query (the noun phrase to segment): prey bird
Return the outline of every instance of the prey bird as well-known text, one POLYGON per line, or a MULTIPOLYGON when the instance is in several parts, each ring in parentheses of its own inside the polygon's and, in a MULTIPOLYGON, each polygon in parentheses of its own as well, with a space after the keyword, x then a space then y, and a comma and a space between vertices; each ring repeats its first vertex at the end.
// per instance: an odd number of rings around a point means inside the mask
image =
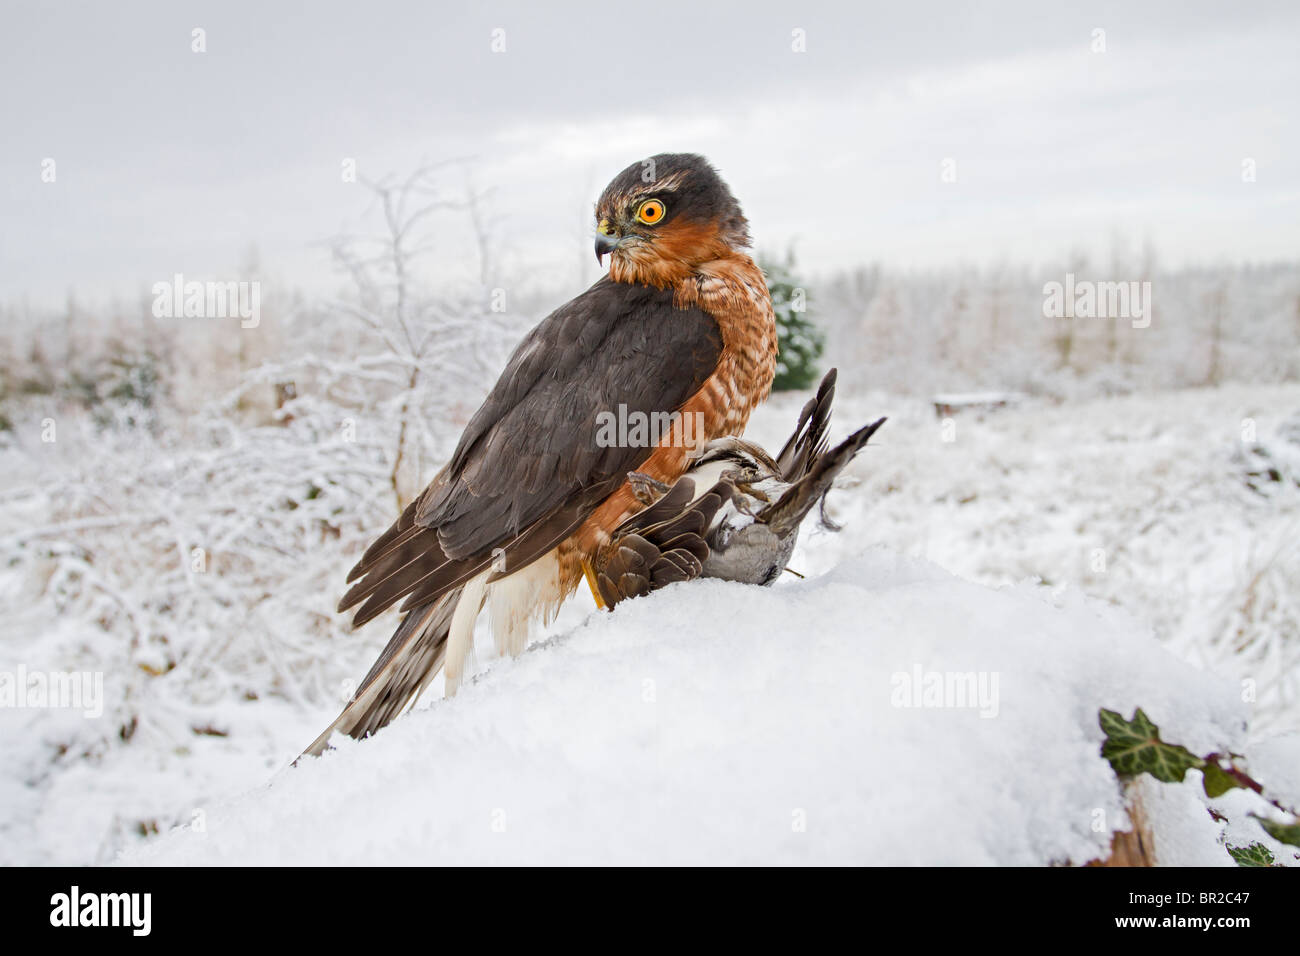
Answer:
POLYGON ((797 542, 800 525, 814 505, 823 501, 835 479, 885 422, 884 417, 860 429, 831 449, 827 437, 837 372, 832 368, 823 379, 817 393, 803 408, 794 432, 774 459, 759 445, 734 435, 709 441, 693 467, 672 486, 642 474, 630 475, 635 491, 649 507, 624 521, 614 532, 612 545, 600 553, 595 571, 600 602, 610 607, 627 598, 642 596, 666 585, 701 576, 768 586, 783 573, 797 542))
POLYGON ((665 485, 675 484, 707 441, 742 433, 755 406, 768 397, 776 368, 777 336, 773 307, 763 275, 749 254, 750 234, 741 207, 714 168, 698 154, 660 154, 633 164, 613 178, 596 203, 596 257, 610 256, 609 274, 544 319, 521 342, 482 405, 470 420, 449 462, 352 569, 339 611, 355 608, 354 627, 398 604, 405 617, 345 709, 305 752, 320 754, 335 731, 361 738, 393 720, 442 670, 448 695, 456 693, 472 643, 475 620, 486 605, 498 654, 523 652, 531 620, 549 618, 585 579, 598 596, 594 567, 607 565, 615 529, 646 507, 628 477, 631 471, 665 485), (669 421, 663 432, 641 441, 642 428, 611 442, 602 423, 612 414, 669 421))

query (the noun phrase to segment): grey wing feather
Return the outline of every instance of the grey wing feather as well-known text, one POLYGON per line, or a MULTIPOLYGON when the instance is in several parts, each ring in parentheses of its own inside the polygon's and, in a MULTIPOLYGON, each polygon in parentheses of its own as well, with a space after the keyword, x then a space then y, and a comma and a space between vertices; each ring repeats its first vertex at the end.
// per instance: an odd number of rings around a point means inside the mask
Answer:
POLYGON ((340 603, 340 611, 364 602, 353 622, 360 625, 403 598, 407 609, 428 603, 487 567, 501 548, 508 568, 517 569, 563 540, 652 453, 653 448, 597 441, 600 413, 670 413, 679 409, 713 374, 723 345, 717 323, 702 310, 675 308, 672 291, 612 282, 606 278, 552 314, 524 339, 480 409, 471 419, 450 462, 417 500, 367 552, 348 577, 356 582, 340 603))

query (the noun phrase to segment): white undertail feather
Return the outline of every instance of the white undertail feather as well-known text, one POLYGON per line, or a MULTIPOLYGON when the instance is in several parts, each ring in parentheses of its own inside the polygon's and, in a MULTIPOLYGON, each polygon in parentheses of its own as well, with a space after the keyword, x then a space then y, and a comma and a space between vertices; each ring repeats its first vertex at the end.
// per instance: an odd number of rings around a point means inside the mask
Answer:
POLYGON ((518 571, 489 584, 492 568, 467 581, 451 622, 444 667, 446 696, 454 696, 464 675, 466 659, 472 656, 476 620, 486 602, 489 609, 489 621, 498 655, 516 657, 522 653, 529 637, 531 621, 539 617, 545 622, 553 620, 564 597, 560 581, 558 551, 553 550, 518 571))
POLYGON ((448 698, 456 693, 463 674, 465 659, 473 649, 474 628, 477 617, 483 606, 488 578, 492 572, 489 568, 464 583, 461 598, 454 613, 450 626, 444 667, 445 681, 445 694, 448 698))
POLYGON ((489 617, 497 655, 516 657, 522 653, 526 645, 532 619, 540 616, 545 624, 553 619, 563 597, 560 584, 558 552, 553 550, 523 568, 488 586, 489 617))

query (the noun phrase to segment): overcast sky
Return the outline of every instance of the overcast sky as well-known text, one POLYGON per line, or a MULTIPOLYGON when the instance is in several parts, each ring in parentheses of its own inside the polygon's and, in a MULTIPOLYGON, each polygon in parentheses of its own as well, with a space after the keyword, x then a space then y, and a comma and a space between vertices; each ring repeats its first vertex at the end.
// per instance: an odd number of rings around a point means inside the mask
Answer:
POLYGON ((1076 248, 1106 255, 1115 235, 1134 246, 1151 240, 1165 264, 1295 259, 1300 252, 1300 3, 1072 3, 1053 13, 1046 4, 784 3, 467 4, 460 10, 421 0, 386 3, 86 3, 53 8, 4 0, 0 43, 0 301, 60 302, 71 289, 83 300, 136 296, 173 273, 228 279, 254 245, 267 271, 312 293, 336 284, 322 240, 357 226, 368 206, 359 186, 342 182, 341 162, 351 156, 371 178, 449 157, 470 157, 475 185, 492 189, 491 214, 511 262, 553 270, 561 289, 595 278, 586 219, 599 188, 625 165, 657 151, 702 151, 721 169, 748 213, 759 248, 777 250, 792 242, 813 271, 873 261, 899 266, 1044 260, 1076 248), (206 31, 206 53, 191 51, 195 27, 206 31), (45 159, 55 159, 56 180, 41 182, 45 159), (794 30, 804 30, 806 52, 792 50, 794 30), (1245 160, 1253 160, 1257 181, 1242 182, 1245 160), (1105 52, 1093 52, 1095 29, 1104 30, 1105 52), (505 52, 491 49, 497 28, 504 30, 505 52), (951 158, 957 182, 942 181, 951 158))

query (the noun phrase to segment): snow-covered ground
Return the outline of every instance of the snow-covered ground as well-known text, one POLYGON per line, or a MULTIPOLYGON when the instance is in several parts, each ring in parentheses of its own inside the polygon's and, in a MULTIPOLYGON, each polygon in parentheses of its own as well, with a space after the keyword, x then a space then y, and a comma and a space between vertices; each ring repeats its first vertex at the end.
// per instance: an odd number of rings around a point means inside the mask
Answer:
MULTIPOLYGON (((1032 578, 1054 589, 1073 588, 1126 609, 1187 661, 1253 684, 1253 732, 1300 731, 1300 488, 1300 387, 1226 385, 1219 388, 1172 391, 1055 405, 1034 404, 978 417, 937 420, 929 403, 880 396, 846 397, 837 402, 836 435, 883 413, 892 417, 829 496, 828 515, 846 528, 839 536, 820 531, 810 522, 790 566, 816 575, 833 567, 843 552, 865 541, 883 544, 902 554, 928 558, 963 577, 998 587, 1032 578)), ((775 442, 787 427, 777 409, 765 409, 752 431, 765 442, 775 442)))
POLYGON ((127 857, 133 863, 339 864, 718 863, 1037 864, 1104 857, 1110 833, 1094 824, 1124 821, 1118 786, 1099 750, 1098 706, 1158 712, 1166 732, 1206 752, 1241 744, 1245 712, 1231 683, 1178 662, 1124 616, 1074 595, 1055 607, 1045 590, 1029 585, 996 591, 958 579, 935 567, 877 547, 815 579, 768 591, 714 580, 684 585, 598 616, 491 669, 454 698, 408 717, 366 743, 346 741, 339 750, 277 774, 266 786, 207 811, 201 828, 179 831, 127 857), (930 690, 931 675, 963 675, 946 693, 930 690))
MULTIPOLYGON (((241 585, 209 593, 210 579, 182 575, 164 600, 104 535, 85 538, 84 553, 12 557, 0 572, 0 593, 11 610, 0 625, 0 669, 97 670, 105 675, 106 714, 96 721, 69 710, 0 709, 0 863, 141 861, 264 862, 608 861, 1081 862, 1098 854, 1119 814, 1119 790, 1098 751, 1097 708, 1144 708, 1170 739, 1198 750, 1244 749, 1256 774, 1294 805, 1300 799, 1296 581, 1300 579, 1300 496, 1292 472, 1300 386, 1228 386, 1012 409, 939 421, 928 402, 880 395, 840 395, 835 434, 884 414, 891 418, 829 499, 838 534, 807 526, 787 576, 770 592, 705 581, 678 587, 605 616, 578 599, 519 662, 479 660, 482 676, 452 701, 437 701, 437 684, 418 710, 373 739, 288 770, 288 763, 336 713, 340 697, 386 640, 387 619, 349 636, 329 612, 357 546, 383 522, 384 500, 317 479, 309 496, 289 488, 296 536, 267 544, 248 561, 213 568, 241 585), (896 708, 894 676, 916 670, 998 675, 996 718, 966 707, 896 708), (325 505, 344 507, 324 531, 314 525, 325 505), (111 572, 125 566, 138 595, 111 572)), ((1149 800, 1163 809, 1168 862, 1225 862, 1216 825, 1195 795, 1195 774, 1149 800)), ((55 519, 33 490, 54 466, 8 449, 0 536, 55 519)), ((185 526, 174 544, 181 555, 205 505, 203 482, 188 480, 183 450, 172 449, 162 501, 185 526)), ((91 461, 57 460, 60 479, 165 470, 128 441, 91 461)), ((749 433, 775 447, 792 425, 799 398, 784 395, 759 413, 749 433)), ((282 478, 252 475, 246 493, 277 500, 282 478)))

